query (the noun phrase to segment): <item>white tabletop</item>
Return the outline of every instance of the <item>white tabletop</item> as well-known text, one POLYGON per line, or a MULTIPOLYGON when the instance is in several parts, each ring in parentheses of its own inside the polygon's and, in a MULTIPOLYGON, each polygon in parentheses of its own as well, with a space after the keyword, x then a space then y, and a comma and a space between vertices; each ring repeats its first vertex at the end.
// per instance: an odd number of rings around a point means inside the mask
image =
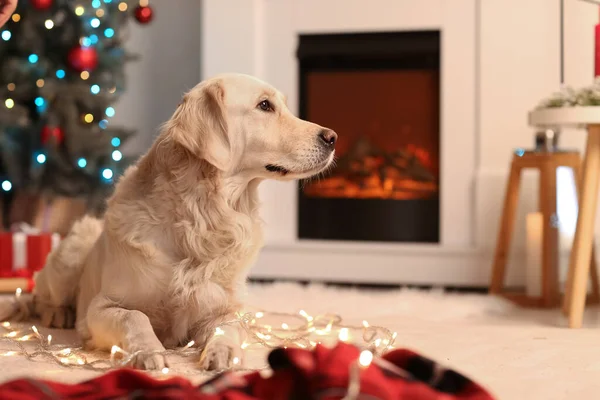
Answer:
POLYGON ((596 124, 600 124, 600 106, 588 106, 584 107, 570 107, 550 108, 535 110, 529 113, 528 120, 529 124, 533 126, 542 127, 573 126, 579 127, 596 124))

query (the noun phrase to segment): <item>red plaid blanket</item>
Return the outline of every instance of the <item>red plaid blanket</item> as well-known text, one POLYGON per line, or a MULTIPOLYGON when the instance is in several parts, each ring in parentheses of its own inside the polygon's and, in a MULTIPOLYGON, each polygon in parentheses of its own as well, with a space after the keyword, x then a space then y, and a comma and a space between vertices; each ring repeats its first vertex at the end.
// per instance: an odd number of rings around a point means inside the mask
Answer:
MULTIPOLYGON (((0 399, 22 400, 47 399, 199 399, 203 400, 306 399, 341 399, 346 395, 349 378, 349 366, 356 361, 360 350, 350 345, 341 343, 332 349, 319 346, 313 351, 297 349, 276 349, 269 354, 269 362, 274 373, 269 377, 263 377, 258 373, 243 375, 226 372, 199 386, 195 386, 183 378, 157 380, 141 372, 127 369, 117 370, 83 383, 71 385, 32 379, 20 379, 0 385, 0 399)), ((373 400, 385 399, 422 400, 493 400, 492 396, 480 386, 457 372, 442 367, 434 362, 408 350, 395 350, 386 354, 379 363, 373 363, 361 373, 359 398, 373 400), (387 364, 385 368, 380 367, 381 363, 387 364)))

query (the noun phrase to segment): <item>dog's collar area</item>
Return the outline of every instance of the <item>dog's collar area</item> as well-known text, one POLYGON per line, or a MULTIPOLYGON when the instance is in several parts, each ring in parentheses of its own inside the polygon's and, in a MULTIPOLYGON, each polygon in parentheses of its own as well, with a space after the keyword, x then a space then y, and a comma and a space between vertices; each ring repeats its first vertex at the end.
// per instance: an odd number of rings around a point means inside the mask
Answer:
POLYGON ((271 164, 267 164, 265 167, 265 169, 271 172, 275 172, 280 174, 282 175, 286 175, 289 171, 283 167, 271 164))

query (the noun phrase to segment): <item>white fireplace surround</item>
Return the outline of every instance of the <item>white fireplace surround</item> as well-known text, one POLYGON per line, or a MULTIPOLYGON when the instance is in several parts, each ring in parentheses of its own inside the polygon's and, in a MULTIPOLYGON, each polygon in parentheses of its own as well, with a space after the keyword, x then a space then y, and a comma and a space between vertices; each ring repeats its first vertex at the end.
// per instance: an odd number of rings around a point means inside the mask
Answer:
MULTIPOLYGON (((274 85, 288 96, 290 109, 296 113, 298 109, 298 68, 296 54, 299 34, 423 30, 441 30, 441 220, 439 245, 362 243, 298 240, 297 235, 297 187, 295 183, 264 182, 260 190, 266 227, 266 245, 252 271, 252 277, 355 282, 466 286, 485 286, 488 282, 491 260, 503 194, 505 178, 512 148, 532 144, 532 130, 526 126, 526 111, 541 98, 556 89, 558 76, 558 8, 548 7, 548 0, 528 0, 528 6, 514 0, 204 0, 202 15, 202 78, 225 72, 241 72, 255 75, 274 85), (556 34, 556 40, 549 44, 549 34, 556 34)), ((567 28, 566 44, 577 43, 566 53, 592 61, 579 37, 586 34, 580 25, 588 26, 592 37, 592 18, 583 15, 591 11, 579 5, 568 5, 568 17, 579 22, 567 28)), ((578 84, 588 83, 592 67, 568 70, 567 77, 578 84)), ((523 209, 532 209, 536 179, 527 177, 523 209)), ((512 283, 522 282, 523 275, 514 267, 508 279, 512 283)), ((523 242, 523 228, 518 228, 515 242, 523 242)), ((564 141, 580 147, 581 138, 564 141)), ((517 226, 524 226, 522 210, 517 226)), ((521 260, 518 245, 515 260, 521 260)))

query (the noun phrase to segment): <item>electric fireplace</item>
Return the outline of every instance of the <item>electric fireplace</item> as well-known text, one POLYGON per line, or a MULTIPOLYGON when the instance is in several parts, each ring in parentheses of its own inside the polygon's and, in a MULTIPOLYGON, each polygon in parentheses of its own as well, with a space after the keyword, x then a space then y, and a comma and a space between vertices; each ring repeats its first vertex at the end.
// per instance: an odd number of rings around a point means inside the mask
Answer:
POLYGON ((299 109, 301 117, 335 130, 340 135, 336 147, 337 165, 322 177, 300 183, 298 210, 298 238, 303 239, 427 243, 440 243, 440 31, 416 31, 412 32, 396 32, 300 35, 297 55, 299 64, 299 109))

